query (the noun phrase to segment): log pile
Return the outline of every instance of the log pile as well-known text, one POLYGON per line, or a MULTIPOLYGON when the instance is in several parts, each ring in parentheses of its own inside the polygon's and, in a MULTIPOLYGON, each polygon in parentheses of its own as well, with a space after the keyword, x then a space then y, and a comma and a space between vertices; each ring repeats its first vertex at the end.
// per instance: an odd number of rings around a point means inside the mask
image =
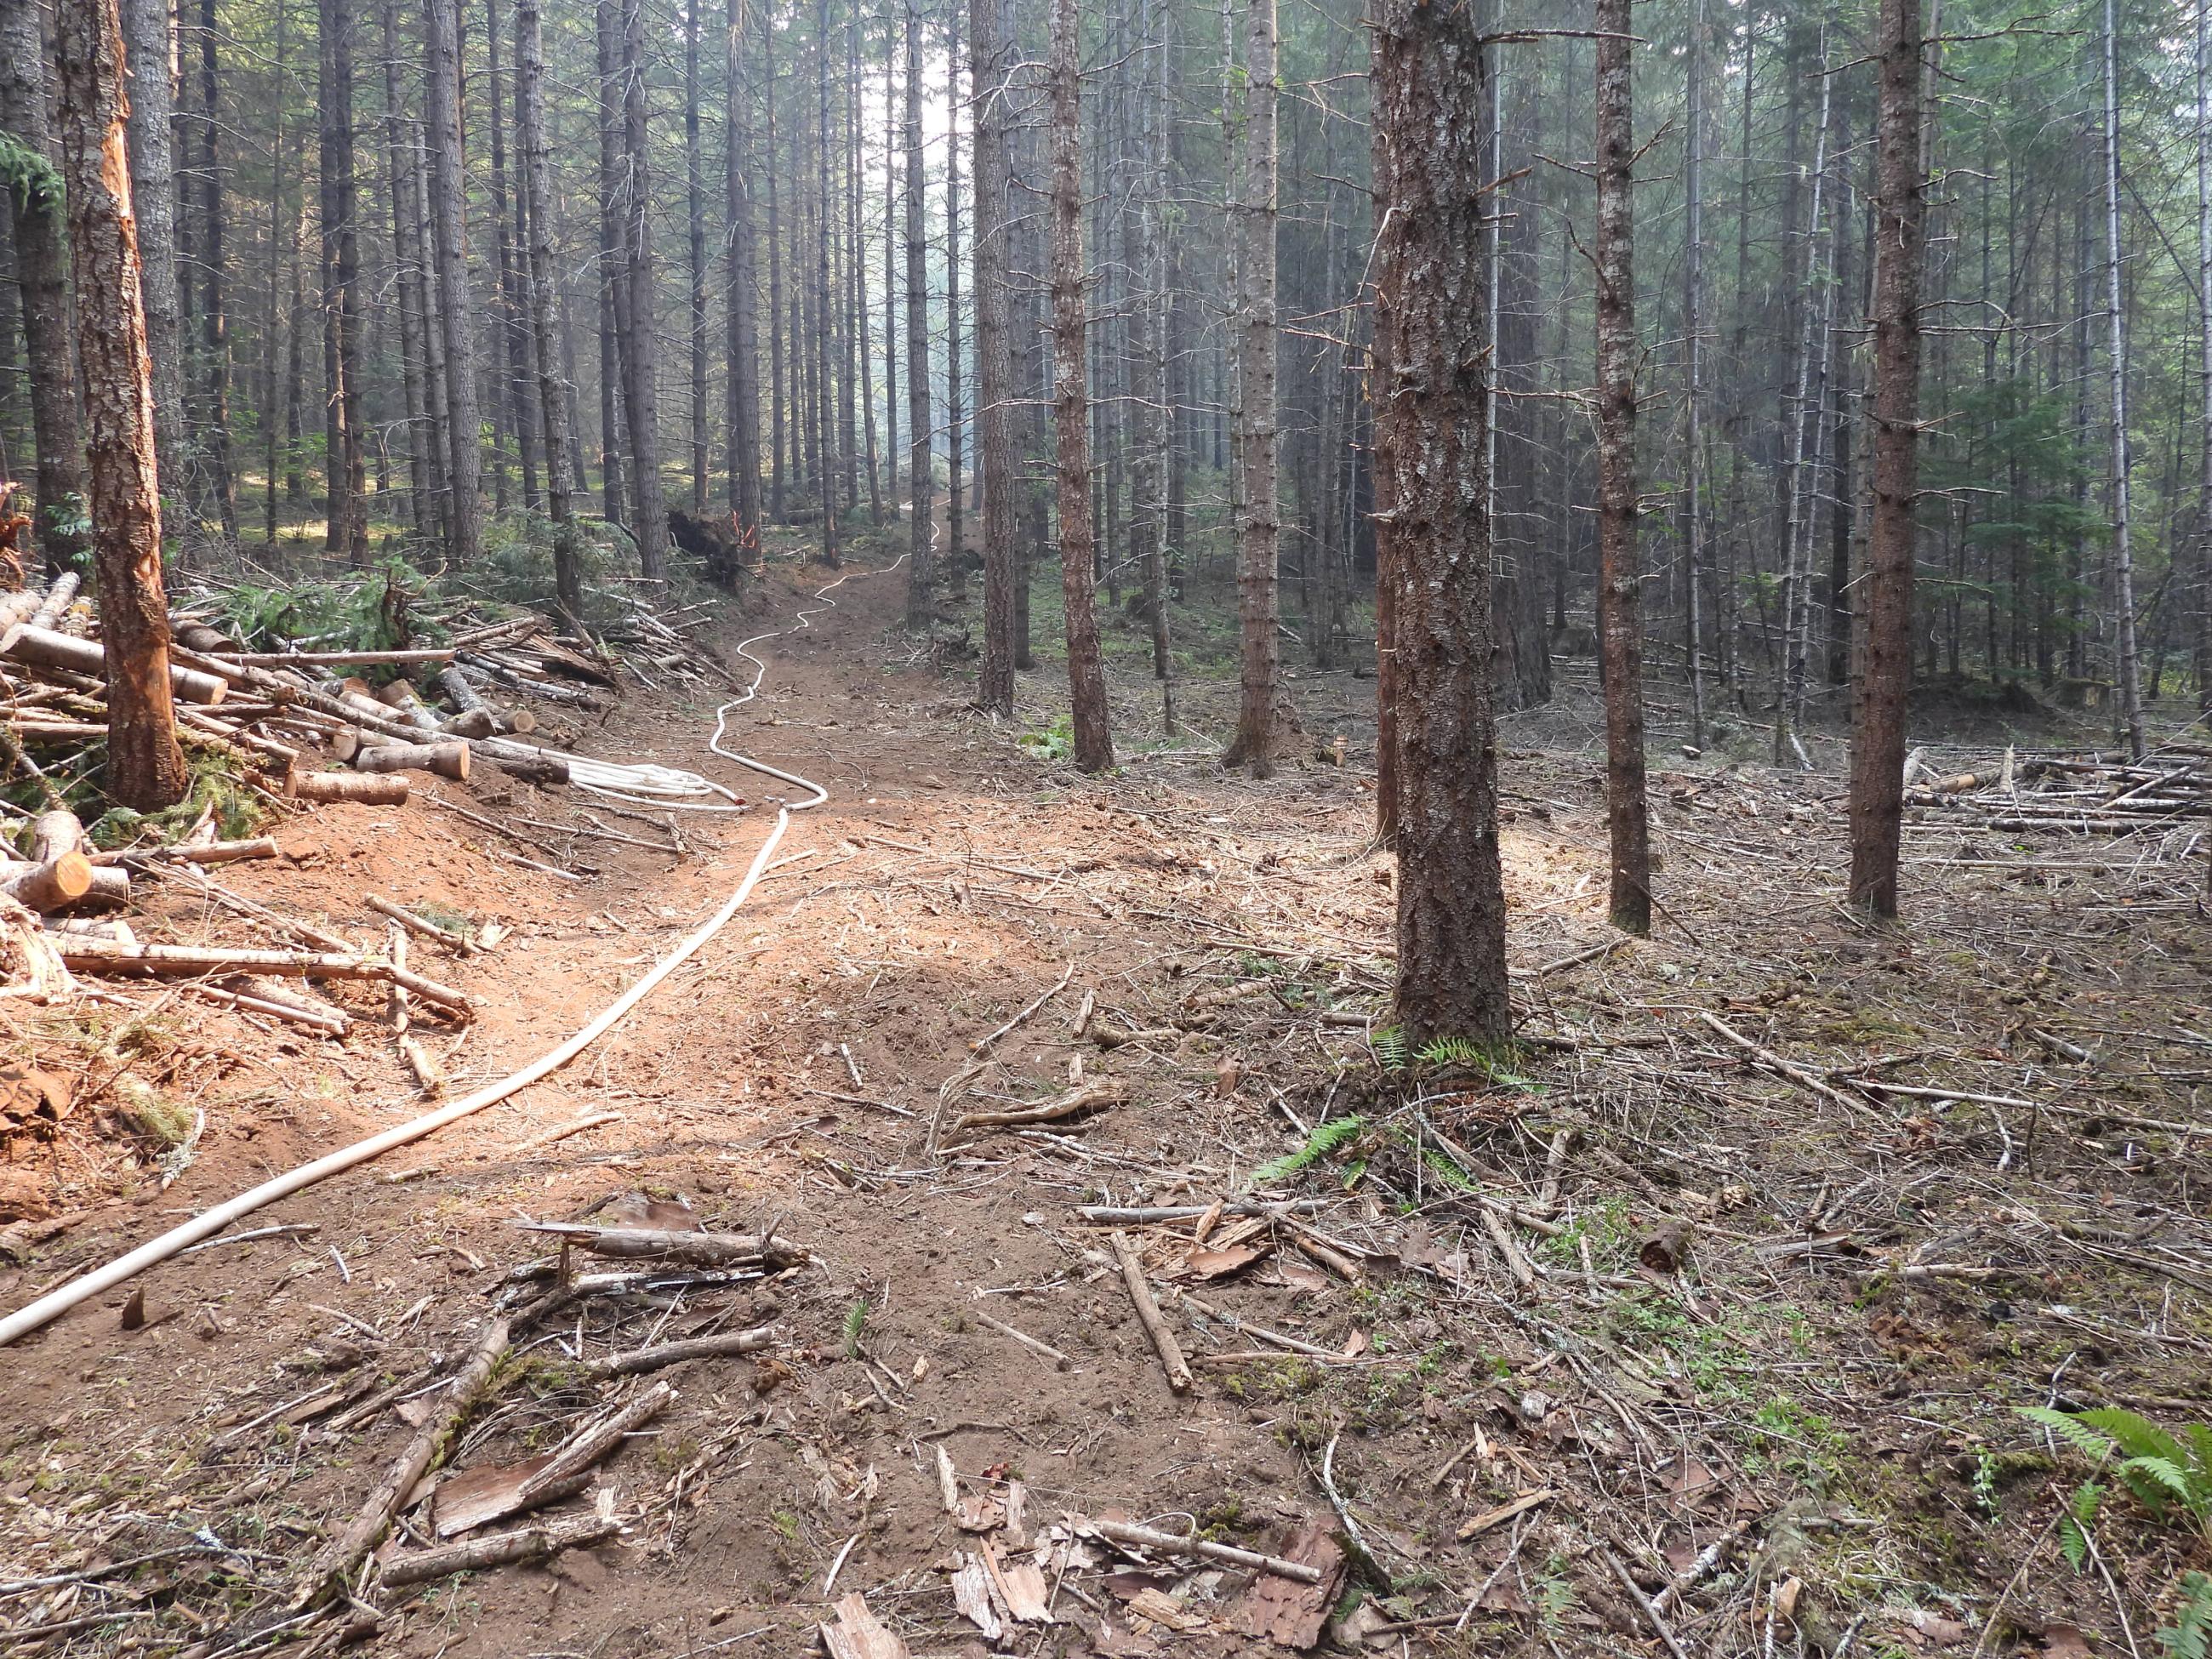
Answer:
MULTIPOLYGON (((0 594, 0 969, 8 993, 52 999, 79 990, 70 975, 158 976, 168 988, 297 1029, 339 1038, 363 1018, 313 993, 312 983, 368 980, 421 1018, 465 1023, 471 1011, 465 994, 406 966, 404 929, 438 933, 437 925, 392 905, 396 944, 375 951, 269 908, 221 884, 210 870, 229 862, 281 856, 273 837, 223 839, 209 809, 195 822, 132 820, 119 836, 97 822, 107 714, 105 655, 94 606, 71 572, 46 585, 0 594), (170 882, 251 928, 237 944, 143 944, 125 920, 136 883, 170 882)), ((281 813, 332 803, 401 806, 429 779, 465 782, 481 763, 531 784, 566 786, 581 721, 608 711, 624 677, 649 686, 672 672, 700 683, 721 665, 685 638, 686 612, 665 619, 625 592, 628 614, 601 640, 531 613, 487 617, 465 604, 441 616, 415 611, 416 636, 386 648, 360 648, 342 634, 299 641, 239 635, 215 624, 223 596, 203 590, 180 598, 172 618, 171 675, 179 738, 198 777, 214 774, 231 798, 281 813)), ((425 1055, 416 1076, 436 1072, 425 1055)))
POLYGON ((2177 828, 2212 815, 2212 747, 2176 741, 2152 752, 2139 764, 2088 750, 2021 756, 2009 750, 1998 763, 1945 775, 1927 768, 1917 754, 1907 762, 1906 805, 1921 810, 1922 821, 2014 834, 2128 834, 2177 828))

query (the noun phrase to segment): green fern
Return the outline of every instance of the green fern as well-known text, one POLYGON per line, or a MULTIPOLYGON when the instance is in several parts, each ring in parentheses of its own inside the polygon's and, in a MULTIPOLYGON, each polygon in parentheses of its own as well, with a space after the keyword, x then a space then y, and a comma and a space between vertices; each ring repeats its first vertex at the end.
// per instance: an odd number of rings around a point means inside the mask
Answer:
POLYGON ((2180 1583, 2181 1598, 2174 1626, 2158 1629, 2157 1637, 2169 1659, 2212 1659, 2212 1576, 2198 1571, 2186 1574, 2180 1583))
POLYGON ((1371 1049, 1380 1067, 1387 1073, 1401 1073, 1408 1064, 1409 1052, 1402 1030, 1395 1025, 1374 1031, 1370 1039, 1371 1049))
POLYGON ((2069 1512, 2060 1518, 2057 1531, 2063 1553, 2077 1573, 2085 1571, 2089 1554, 2088 1528, 2094 1522, 2105 1491, 2102 1486, 2094 1480, 2088 1480, 2077 1488, 2069 1503, 2069 1512))
POLYGON ((1364 1127, 1364 1119, 1355 1114, 1331 1120, 1315 1127, 1299 1149, 1264 1164, 1253 1172, 1248 1186, 1256 1188, 1278 1182, 1322 1161, 1353 1140, 1364 1127))
POLYGON ((2189 1423, 2176 1435, 2136 1413, 2114 1407, 2067 1413, 2043 1407, 2021 1407, 2021 1414, 2101 1463, 2118 1458, 2113 1472, 2137 1500, 2160 1519, 2177 1507, 2191 1522, 2212 1538, 2212 1425, 2189 1423))

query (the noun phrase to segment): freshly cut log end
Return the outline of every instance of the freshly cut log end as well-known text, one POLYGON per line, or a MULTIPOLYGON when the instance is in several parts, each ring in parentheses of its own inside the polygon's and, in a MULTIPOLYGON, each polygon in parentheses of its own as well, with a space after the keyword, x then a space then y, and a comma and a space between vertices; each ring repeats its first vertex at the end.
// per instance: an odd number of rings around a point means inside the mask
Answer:
POLYGON ((497 735, 501 724, 489 708, 481 708, 465 711, 445 721, 440 729, 447 737, 467 739, 481 739, 497 735))
POLYGON ((72 851, 38 864, 14 869, 0 885, 0 890, 32 910, 42 912, 64 909, 84 896, 94 887, 94 869, 83 854, 72 851))
POLYGON ((404 805, 409 798, 410 786, 404 775, 385 775, 373 773, 305 772, 295 769, 288 775, 287 793, 295 799, 313 802, 349 802, 375 805, 404 805))
POLYGON ((410 770, 424 770, 456 781, 466 781, 470 773, 471 752, 469 743, 459 740, 431 744, 392 743, 359 748, 351 758, 351 765, 363 773, 392 773, 410 770))
POLYGON ((352 762, 362 751, 371 748, 397 744, 405 741, 380 732, 349 727, 336 732, 331 738, 331 747, 333 757, 341 761, 352 762))

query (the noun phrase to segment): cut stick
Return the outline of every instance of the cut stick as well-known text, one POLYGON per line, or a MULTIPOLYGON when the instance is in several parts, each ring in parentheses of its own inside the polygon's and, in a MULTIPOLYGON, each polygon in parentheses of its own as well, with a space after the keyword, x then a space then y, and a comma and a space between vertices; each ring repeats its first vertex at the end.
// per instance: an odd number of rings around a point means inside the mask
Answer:
POLYGON ((503 1149, 500 1156, 512 1158, 538 1150, 591 1129, 623 1120, 623 1113, 607 1111, 588 1114, 568 1123, 556 1127, 503 1149))
POLYGON ((398 1047, 416 1082, 419 1092, 428 1100, 442 1097, 447 1083, 441 1069, 414 1036, 410 1035, 400 1037, 398 1047))
POLYGON ((1086 1518, 1078 1522, 1079 1528, 1119 1544, 1169 1551, 1264 1572, 1310 1584, 1322 1583, 1325 1574, 1318 1566, 1189 1535, 1173 1534, 1139 1525, 1086 1518))
POLYGON ((1817 1096, 1856 1113, 1881 1119, 1881 1115, 1868 1105, 1848 1097, 1804 1067, 1794 1064, 1738 1032, 1709 1011, 1699 1011, 1699 1021, 1737 1047, 1751 1054, 1759 1063, 1817 1096))
POLYGON ((1012 1340, 1042 1357, 1049 1359, 1060 1370, 1072 1370, 1074 1363, 1070 1356, 1045 1342, 975 1308, 971 1310, 978 1322, 1012 1340))
POLYGON ((338 666, 402 665, 450 663, 455 654, 454 647, 287 653, 256 653, 222 651, 207 653, 239 666, 269 668, 293 666, 334 667, 338 666))
POLYGON ((429 939, 464 955, 477 955, 480 949, 472 939, 435 923, 416 913, 374 894, 367 894, 362 900, 368 908, 384 916, 416 937, 429 939))
POLYGON ((149 945, 125 947, 69 939, 60 945, 65 964, 74 969, 128 974, 192 975, 223 972, 395 981, 421 1000, 465 1017, 473 1012, 473 1000, 455 989, 385 962, 343 954, 149 945))
POLYGON ((488 1324, 441 1409, 415 1433, 352 1521, 319 1551, 310 1565, 291 1603, 294 1611, 302 1611, 346 1594, 360 1566, 387 1532, 400 1508, 446 1448, 508 1347, 509 1326, 506 1318, 494 1318, 488 1324))
POLYGON ((620 1531, 620 1522, 610 1514, 574 1521, 550 1522, 471 1540, 459 1544, 398 1554, 385 1563, 379 1576, 383 1587, 394 1589, 428 1582, 457 1573, 514 1563, 541 1560, 562 1550, 597 1542, 620 1531))
POLYGON ((794 1265, 811 1259, 807 1250, 775 1237, 652 1229, 596 1227, 589 1224, 520 1220, 509 1224, 523 1231, 558 1235, 590 1254, 625 1258, 651 1257, 686 1261, 705 1266, 745 1265, 764 1262, 777 1266, 794 1265))
POLYGON ((610 1415, 575 1433, 554 1454, 547 1463, 522 1483, 517 1495, 526 1503, 566 1480, 590 1469, 618 1449, 628 1435, 653 1418, 675 1398, 675 1390, 665 1382, 655 1383, 610 1415))
POLYGON ((1081 1087, 1056 1099, 1029 1107, 989 1110, 963 1115, 954 1125, 956 1132, 976 1127, 1023 1125, 1059 1120, 1098 1106, 1121 1103, 1128 1098, 1127 1085, 1117 1080, 1105 1080, 1081 1087))
POLYGON ((456 781, 467 781, 471 763, 471 745, 465 741, 456 740, 430 744, 391 743, 365 746, 356 750, 349 763, 358 771, 375 775, 420 769, 456 781))
POLYGON ((204 866, 280 857, 282 849, 274 837, 216 842, 196 846, 178 845, 94 853, 88 855, 95 868, 126 864, 133 860, 174 861, 204 866))
MULTIPOLYGON (((96 641, 75 638, 30 623, 9 631, 0 653, 21 662, 66 670, 102 679, 106 678, 105 648, 96 641)), ((210 706, 219 705, 228 693, 229 684, 223 678, 173 663, 168 672, 173 693, 185 702, 210 706)))
POLYGON ((753 1353, 774 1345, 775 1327, 765 1326, 651 1346, 598 1360, 586 1369, 592 1376, 611 1376, 644 1374, 691 1359, 721 1358, 753 1353))
MULTIPOLYGON (((386 988, 386 1019, 396 1034, 404 1037, 409 1030, 410 1017, 406 988, 395 979, 386 988)), ((396 970, 404 973, 407 968, 408 933, 396 922, 390 926, 387 942, 387 957, 396 970)))
POLYGON ((1173 1392, 1188 1392, 1194 1382, 1193 1374, 1171 1331, 1168 1328, 1154 1297, 1137 1253, 1126 1235, 1117 1231, 1111 1237, 1126 1285, 1140 1322, 1151 1340, 1173 1392))
POLYGON ((405 776, 357 773, 293 771, 287 775, 286 793, 295 799, 318 803, 344 802, 374 805, 404 805, 410 789, 405 776))
POLYGON ((246 1012, 289 1022, 338 1038, 347 1034, 350 1023, 344 1015, 335 1011, 327 1013, 300 1007, 248 994, 192 982, 183 988, 206 1000, 246 1012))

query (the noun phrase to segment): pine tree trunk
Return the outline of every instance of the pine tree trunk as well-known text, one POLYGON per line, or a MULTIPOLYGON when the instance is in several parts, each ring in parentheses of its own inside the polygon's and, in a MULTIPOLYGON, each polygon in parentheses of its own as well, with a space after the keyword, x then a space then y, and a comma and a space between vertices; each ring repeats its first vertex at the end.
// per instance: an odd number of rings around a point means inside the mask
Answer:
POLYGON ((1706 557, 1702 434, 1705 384, 1704 185, 1706 0, 1693 0, 1688 58, 1685 181, 1686 243, 1684 286, 1685 360, 1683 467, 1684 471, 1685 653, 1689 694, 1692 747, 1702 749, 1705 743, 1705 621, 1702 602, 1706 557))
POLYGON ((386 168, 392 228, 395 303, 400 323, 402 382, 409 460, 410 515, 416 536, 428 539, 435 532, 437 510, 427 450, 430 435, 425 369, 423 264, 415 203, 416 191, 403 90, 403 61, 399 54, 396 0, 382 0, 380 13, 384 73, 386 168))
POLYGON ((35 170, 27 160, 8 169, 16 283, 22 310, 36 472, 35 511, 37 539, 49 570, 58 572, 76 561, 87 543, 72 527, 82 518, 83 481, 74 346, 66 279, 68 257, 64 192, 52 159, 41 66, 46 63, 38 0, 0 0, 0 127, 44 167, 35 170))
POLYGON ((1278 51, 1275 0, 1246 0, 1244 35, 1245 114, 1241 138, 1243 189, 1233 231, 1238 240, 1237 405, 1240 418, 1237 441, 1238 576, 1241 658, 1238 725, 1223 763, 1248 767, 1256 779, 1272 775, 1285 735, 1280 711, 1278 477, 1278 423, 1275 406, 1278 51))
POLYGON ((525 297, 528 237, 526 194, 518 181, 511 218, 507 191, 498 0, 486 0, 490 180, 495 241, 495 274, 498 297, 494 355, 506 425, 514 437, 525 507, 535 512, 542 504, 538 484, 540 428, 531 392, 532 383, 530 308, 525 297))
POLYGON ((1614 926, 1636 935, 1649 933, 1651 911, 1642 689, 1643 654, 1641 581, 1635 465, 1636 418, 1632 190, 1633 136, 1629 0, 1597 0, 1595 49, 1597 423, 1600 471, 1599 524, 1601 566, 1598 624, 1607 736, 1607 799, 1610 859, 1610 917, 1614 926))
POLYGON ((863 232, 862 203, 866 178, 859 118, 862 79, 858 40, 858 9, 848 14, 847 26, 848 97, 846 122, 848 178, 846 244, 848 254, 848 305, 860 373, 860 403, 865 444, 865 466, 872 526, 880 529, 884 520, 870 335, 871 318, 866 277, 866 239, 863 232))
MULTIPOLYGON (((143 76, 132 74, 127 91, 129 149, 152 377, 157 449, 162 488, 178 505, 187 500, 192 470, 185 411, 183 311, 177 244, 176 126, 171 70, 173 57, 173 0, 122 0, 127 62, 159 69, 143 76)), ((43 50, 32 64, 44 60, 43 50)))
POLYGON ((960 256, 961 173, 959 144, 960 81, 959 9, 957 3, 946 7, 948 134, 945 173, 945 368, 948 475, 945 583, 955 602, 964 601, 968 574, 963 482, 964 452, 962 361, 960 256))
POLYGON ((625 231, 621 207, 623 134, 618 73, 620 24, 617 0, 599 0, 595 9, 597 59, 599 234, 598 265, 602 511, 611 523, 624 526, 629 517, 623 476, 622 331, 619 318, 626 300, 625 231))
POLYGON ((1919 313, 1925 229, 1922 11, 1920 0, 1881 0, 1877 40, 1877 262, 1874 308, 1872 502, 1862 614, 1858 679, 1854 700, 1850 810, 1851 856, 1849 890, 1853 903, 1882 918, 1897 915, 1906 716, 1912 667, 1912 615, 1921 339, 1919 313))
POLYGON ((2195 69, 2197 140, 2196 163, 2200 340, 2201 465, 2197 525, 2197 625, 2194 640, 2194 667, 2199 715, 2212 716, 2212 8, 2200 7, 2197 16, 2195 69))
POLYGON ((1374 129, 1382 227, 1377 246, 1376 428, 1378 506, 1389 514, 1384 573, 1391 589, 1383 649, 1392 660, 1393 819, 1398 863, 1396 1018, 1411 1048, 1447 1038, 1501 1045, 1511 1036, 1498 842, 1489 524, 1468 505, 1486 500, 1483 226, 1484 61, 1471 9, 1383 0, 1375 8, 1374 129))
POLYGON ((985 711, 1011 718, 1014 707, 1015 491, 1011 347, 1008 337, 1007 250, 1012 182, 1007 130, 1012 49, 1006 0, 969 0, 971 83, 977 102, 972 129, 975 208, 972 243, 978 387, 978 460, 983 490, 984 625, 977 705, 985 711))
POLYGON ((884 157, 883 236, 884 374, 884 396, 885 486, 888 511, 894 519, 899 513, 898 341, 899 329, 897 189, 903 115, 896 94, 896 68, 901 39, 887 9, 884 19, 884 157))
POLYGON ((470 301, 463 194, 465 178, 460 124, 459 0, 426 0, 428 41, 427 89, 431 223, 444 344, 450 507, 448 557, 463 570, 475 568, 482 556, 482 454, 473 314, 470 301))
POLYGON ((699 0, 684 0, 685 75, 684 124, 689 292, 689 365, 691 513, 702 518, 706 511, 708 466, 707 343, 707 258, 701 144, 699 0))
POLYGON ((520 282, 527 308, 544 450, 548 507, 554 528, 554 564, 556 599, 571 617, 582 617, 583 604, 569 465, 566 392, 562 381, 554 308, 555 276, 549 146, 545 129, 544 75, 540 0, 515 0, 515 109, 520 169, 520 193, 529 237, 520 282))
POLYGON ((352 106, 354 12, 349 0, 319 0, 320 60, 320 225, 326 380, 326 549, 332 556, 357 565, 368 560, 365 455, 362 435, 361 309, 352 106))
MULTIPOLYGON (((284 324, 281 313, 283 270, 291 218, 285 212, 289 155, 283 100, 279 99, 274 115, 270 147, 271 173, 265 311, 258 422, 263 443, 264 539, 273 545, 276 539, 281 427, 279 384, 284 324)), ((277 9, 271 58, 279 76, 289 76, 287 44, 289 8, 277 9)), ((414 407, 411 396, 406 402, 409 411, 414 407)))
POLYGON ((625 149, 624 210, 629 307, 623 356, 632 495, 641 574, 649 581, 664 580, 668 535, 659 449, 657 344, 650 220, 651 198, 645 77, 646 50, 643 0, 623 0, 623 104, 625 149))
POLYGON ((2146 750, 2132 555, 2131 460, 2128 420, 2127 319, 2122 289, 2121 165, 2118 82, 2115 0, 2104 0, 2104 170, 2106 241, 2106 274, 2112 455, 2112 573, 2117 627, 2116 660, 2122 719, 2131 759, 2140 764, 2146 750))
POLYGON ((1167 229, 1164 221, 1166 84, 1166 41, 1154 39, 1153 0, 1139 0, 1137 52, 1146 76, 1136 92, 1139 131, 1130 181, 1135 210, 1122 216, 1121 260, 1133 288, 1126 308, 1130 368, 1134 382, 1131 424, 1136 436, 1131 473, 1132 556, 1140 570, 1155 677, 1162 690, 1162 731, 1171 737, 1177 732, 1168 609, 1165 501, 1170 414, 1165 358, 1162 344, 1168 305, 1167 229))
POLYGON ((769 284, 768 307, 770 358, 770 477, 769 517, 779 525, 787 523, 785 488, 787 439, 785 348, 785 315, 782 276, 782 233, 778 180, 781 167, 775 127, 776 89, 779 84, 774 54, 775 28, 773 18, 763 9, 764 71, 763 83, 767 123, 766 165, 769 284))
POLYGON ((1114 766, 1114 752, 1094 596, 1095 540, 1092 522, 1086 358, 1078 0, 1052 0, 1049 69, 1052 179, 1050 205, 1050 284, 1055 370, 1053 398, 1057 438, 1057 506, 1073 726, 1073 759, 1079 769, 1097 774, 1114 766))
POLYGON ((204 289, 200 313, 206 377, 204 406, 204 443, 207 453, 207 494, 213 501, 225 549, 234 547, 238 535, 237 502, 230 430, 230 358, 225 288, 226 228, 219 133, 221 130, 219 62, 216 0, 201 0, 199 28, 202 151, 200 184, 202 191, 204 289))
POLYGON ((928 628, 933 598, 934 478, 932 462, 927 284, 926 184, 923 147, 921 28, 916 0, 906 0, 904 23, 905 58, 904 116, 906 334, 910 504, 906 621, 908 629, 928 628))
POLYGON ((728 356, 726 391, 727 463, 733 526, 743 564, 757 570, 762 561, 757 330, 758 296, 751 191, 752 133, 750 117, 751 88, 747 75, 744 39, 745 0, 727 0, 726 81, 728 99, 725 141, 725 188, 730 270, 726 346, 728 356))
POLYGON ((840 481, 843 469, 837 451, 838 428, 832 408, 836 382, 832 307, 830 134, 830 0, 819 0, 816 15, 815 198, 812 204, 813 279, 810 297, 813 334, 809 370, 817 453, 813 459, 820 514, 819 561, 833 569, 840 563, 840 481))
POLYGON ((116 164, 126 153, 126 72, 117 0, 71 0, 58 11, 57 40, 62 155, 79 322, 76 340, 83 392, 93 548, 105 651, 108 729, 105 786, 111 799, 137 811, 155 811, 182 799, 190 781, 176 735, 168 669, 169 628, 164 589, 151 380, 129 170, 116 164))

